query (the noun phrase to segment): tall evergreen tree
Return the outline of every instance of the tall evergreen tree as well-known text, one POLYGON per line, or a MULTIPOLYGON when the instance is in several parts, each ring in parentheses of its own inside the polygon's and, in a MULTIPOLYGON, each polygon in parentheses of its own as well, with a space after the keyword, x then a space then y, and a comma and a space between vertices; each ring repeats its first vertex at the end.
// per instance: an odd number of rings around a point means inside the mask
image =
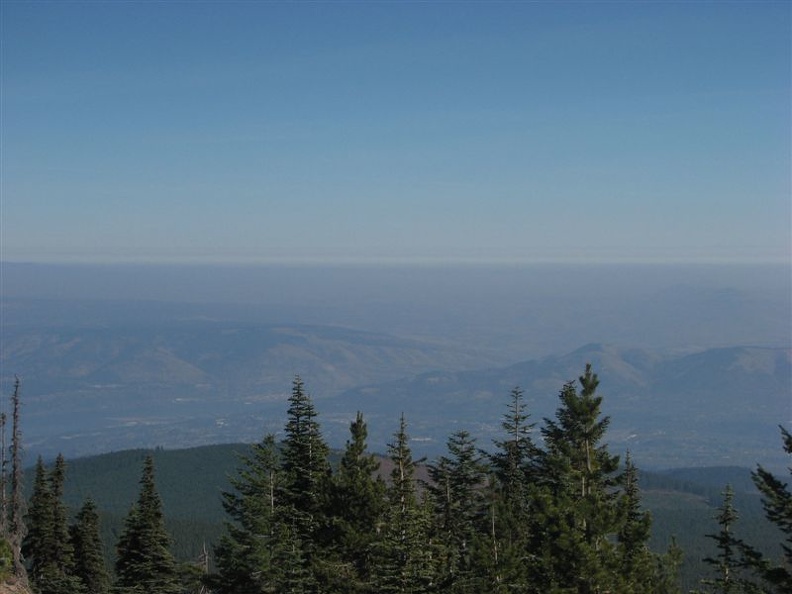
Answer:
POLYGON ((126 517, 123 530, 117 545, 116 573, 117 577, 115 588, 119 594, 179 594, 181 589, 178 582, 175 562, 170 549, 170 538, 165 528, 162 503, 155 484, 153 458, 149 454, 145 460, 140 483, 141 487, 138 499, 126 517))
MULTIPOLYGON (((282 448, 282 468, 284 475, 284 483, 281 492, 284 520, 289 523, 289 532, 296 546, 301 546, 300 557, 304 560, 308 582, 312 583, 321 578, 321 557, 324 545, 328 544, 329 520, 326 513, 328 504, 326 496, 329 490, 330 468, 328 457, 329 450, 322 437, 316 411, 300 377, 296 376, 293 382, 285 429, 285 437, 282 448)), ((316 586, 306 585, 309 591, 316 586)))
POLYGON ((393 467, 390 476, 384 522, 375 546, 376 562, 374 581, 374 592, 383 593, 416 594, 430 591, 434 576, 433 557, 428 535, 430 510, 419 502, 417 495, 415 473, 418 462, 413 460, 404 415, 402 415, 398 432, 394 436, 394 441, 388 445, 388 454, 393 467))
POLYGON ((619 591, 623 594, 673 594, 679 591, 678 584, 678 568, 680 561, 678 547, 672 542, 667 553, 661 556, 649 550, 648 544, 651 534, 652 519, 650 513, 642 508, 638 472, 628 451, 622 476, 622 489, 619 501, 622 522, 617 534, 617 575, 620 581, 619 591))
POLYGON ((487 536, 479 551, 478 562, 481 572, 486 573, 489 586, 494 592, 509 592, 528 588, 529 575, 533 557, 528 552, 530 547, 531 507, 541 453, 533 441, 532 434, 535 424, 531 422, 524 399, 524 391, 516 386, 510 393, 510 400, 501 424, 506 439, 494 441, 495 450, 487 455, 490 464, 491 476, 486 490, 488 502, 487 536))
POLYGON ((323 503, 322 498, 330 470, 328 459, 328 448, 322 438, 316 412, 311 399, 306 391, 302 379, 298 376, 294 379, 290 398, 282 452, 282 468, 285 474, 284 503, 292 508, 293 528, 299 537, 309 539, 319 530, 323 503))
POLYGON ((23 545, 23 552, 29 563, 29 578, 34 589, 40 594, 72 594, 80 592, 81 584, 73 575, 73 551, 69 537, 65 506, 62 501, 63 487, 65 476, 65 459, 59 455, 51 472, 47 472, 40 456, 37 462, 34 486, 27 518, 28 533, 23 545))
MULTIPOLYGON (((792 495, 787 484, 760 465, 752 475, 753 482, 761 493, 765 515, 769 521, 779 528, 784 539, 781 543, 784 559, 782 564, 773 563, 753 548, 746 545, 743 546, 743 554, 748 564, 752 567, 754 571, 773 592, 786 593, 792 592, 792 495)), ((792 434, 780 426, 784 451, 792 456, 792 434)), ((792 477, 792 466, 789 471, 792 477)))
MULTIPOLYGON (((68 575, 73 573, 74 551, 69 536, 68 512, 63 500, 66 471, 66 463, 63 454, 58 454, 55 463, 50 475, 50 479, 53 502, 53 536, 57 544, 54 549, 54 561, 61 572, 68 575)), ((73 585, 73 580, 66 580, 66 586, 73 585)))
POLYGON ((565 385, 559 395, 561 403, 554 420, 546 419, 542 431, 547 448, 542 470, 542 496, 537 498, 537 517, 544 531, 541 544, 542 588, 547 592, 568 589, 584 594, 616 590, 614 567, 616 563, 613 540, 620 527, 620 515, 617 500, 619 457, 609 453, 602 441, 609 424, 609 417, 601 417, 602 397, 595 394, 600 380, 588 364, 579 380, 580 393, 571 381, 565 385))
POLYGON ((474 556, 478 530, 486 513, 483 490, 486 473, 474 439, 465 431, 457 431, 449 437, 447 443, 448 456, 441 456, 436 463, 429 466, 428 470, 431 481, 427 486, 435 519, 433 532, 437 542, 439 573, 437 580, 437 589, 441 592, 478 594, 482 587, 480 576, 476 575, 474 556))
POLYGON ((36 463, 33 490, 28 507, 27 521, 28 529, 22 548, 23 555, 29 564, 28 576, 33 585, 43 580, 48 567, 52 562, 51 548, 53 539, 53 496, 47 471, 41 456, 39 456, 36 463))
POLYGON ((743 542, 735 535, 734 528, 739 516, 733 502, 734 491, 728 484, 723 494, 723 500, 716 517, 720 529, 717 534, 708 534, 707 537, 714 540, 718 551, 717 556, 703 559, 715 570, 716 577, 704 579, 700 582, 708 588, 704 592, 711 592, 715 594, 746 594, 763 592, 758 586, 745 577, 746 566, 740 553, 743 548, 743 542))
POLYGON ((95 502, 89 498, 84 503, 69 530, 71 543, 74 551, 74 561, 73 570, 74 576, 81 582, 81 590, 86 594, 108 594, 110 590, 110 580, 105 561, 99 527, 99 518, 95 502))
POLYGON ((333 480, 331 508, 330 512, 333 524, 333 541, 335 557, 332 561, 332 573, 336 576, 334 589, 349 593, 371 591, 372 567, 372 549, 383 514, 385 497, 385 482, 376 474, 380 466, 379 460, 367 451, 367 426, 362 415, 359 411, 350 426, 350 439, 346 441, 346 446, 333 480))
POLYGON ((268 435, 259 443, 254 445, 250 454, 243 457, 238 476, 230 481, 234 490, 223 493, 223 506, 232 520, 226 524, 227 533, 215 549, 215 561, 218 572, 210 579, 212 590, 218 594, 261 594, 279 592, 277 558, 284 545, 278 539, 282 536, 278 528, 279 515, 277 510, 282 474, 280 468, 279 456, 273 435, 268 435))
POLYGON ((27 532, 27 528, 24 520, 25 512, 25 503, 23 479, 24 471, 22 460, 22 439, 20 418, 21 398, 21 383, 19 378, 15 376, 14 389, 12 395, 12 432, 10 449, 11 463, 10 490, 8 528, 8 541, 11 549, 13 561, 13 573, 18 582, 24 585, 28 584, 28 579, 25 566, 23 562, 22 547, 27 532))

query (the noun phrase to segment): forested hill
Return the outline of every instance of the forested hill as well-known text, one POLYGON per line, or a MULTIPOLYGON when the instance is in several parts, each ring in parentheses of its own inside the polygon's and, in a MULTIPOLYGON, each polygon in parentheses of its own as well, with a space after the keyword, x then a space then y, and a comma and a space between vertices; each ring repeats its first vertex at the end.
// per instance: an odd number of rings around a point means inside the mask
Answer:
MULTIPOLYGON (((120 532, 124 515, 128 512, 138 493, 141 467, 146 456, 152 455, 155 463, 157 487, 162 497, 167 526, 174 540, 173 551, 182 560, 197 559, 205 545, 215 544, 223 532, 223 522, 228 521, 221 504, 221 492, 230 489, 229 479, 237 474, 241 456, 250 452, 250 444, 236 443, 181 449, 128 450, 68 460, 64 499, 71 512, 75 512, 88 496, 96 501, 102 517, 102 532, 108 559, 112 559, 114 544, 120 532)), ((735 486, 736 504, 740 512, 739 533, 749 541, 771 551, 779 540, 774 528, 763 519, 758 495, 750 480, 750 469, 737 467, 710 467, 693 469, 671 469, 660 472, 640 472, 644 506, 653 514, 652 547, 661 552, 674 535, 686 554, 682 574, 683 586, 695 587, 697 577, 707 571, 700 559, 712 553, 712 542, 704 536, 717 530, 714 518, 726 483, 735 486)), ((27 485, 33 485, 32 469, 27 478, 27 485)), ((388 459, 380 457, 384 467, 388 459)))

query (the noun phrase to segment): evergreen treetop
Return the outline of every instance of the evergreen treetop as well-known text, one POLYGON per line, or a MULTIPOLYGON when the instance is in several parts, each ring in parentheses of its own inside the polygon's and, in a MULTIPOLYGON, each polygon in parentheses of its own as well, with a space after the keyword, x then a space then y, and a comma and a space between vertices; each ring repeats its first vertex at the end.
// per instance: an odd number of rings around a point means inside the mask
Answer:
POLYGON ((148 455, 145 459, 140 484, 140 490, 138 498, 125 519, 124 528, 117 545, 116 576, 116 590, 121 594, 180 594, 175 561, 170 551, 170 538, 164 526, 164 516, 160 497, 156 489, 154 473, 154 464, 152 456, 148 455))

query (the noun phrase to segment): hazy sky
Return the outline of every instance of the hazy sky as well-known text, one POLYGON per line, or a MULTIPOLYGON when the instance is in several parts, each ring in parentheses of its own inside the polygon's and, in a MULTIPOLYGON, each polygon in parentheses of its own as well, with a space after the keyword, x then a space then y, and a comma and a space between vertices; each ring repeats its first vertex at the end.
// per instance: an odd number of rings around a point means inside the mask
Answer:
POLYGON ((83 2, 18 2, 2 0, 2 258, 7 261, 404 261, 489 260, 790 261, 790 45, 792 4, 788 2, 83 2))

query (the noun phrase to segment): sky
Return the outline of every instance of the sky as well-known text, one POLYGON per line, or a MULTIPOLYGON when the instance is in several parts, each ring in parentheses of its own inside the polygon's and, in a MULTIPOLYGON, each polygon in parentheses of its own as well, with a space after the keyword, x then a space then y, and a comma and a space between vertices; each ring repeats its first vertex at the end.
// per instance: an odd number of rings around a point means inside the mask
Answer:
POLYGON ((792 3, 784 2, 252 2, 24 2, 1 0, 0 260, 8 262, 198 263, 693 262, 791 262, 790 168, 792 3))

